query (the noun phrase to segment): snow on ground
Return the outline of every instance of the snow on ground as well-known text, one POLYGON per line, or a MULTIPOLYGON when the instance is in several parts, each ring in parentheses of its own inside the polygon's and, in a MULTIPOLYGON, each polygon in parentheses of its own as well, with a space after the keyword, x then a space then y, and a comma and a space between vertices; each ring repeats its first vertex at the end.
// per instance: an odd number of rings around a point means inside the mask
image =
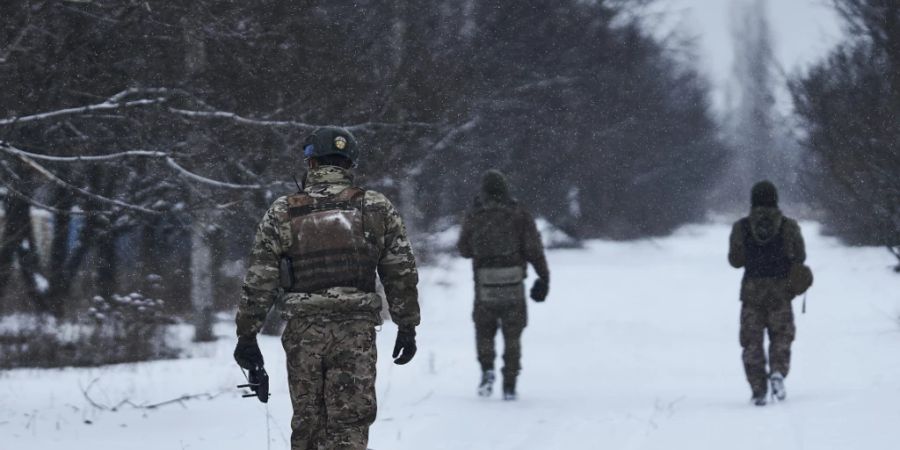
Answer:
MULTIPOLYGON (((549 301, 529 306, 530 322, 524 336, 519 402, 479 398, 474 394, 480 371, 474 358, 474 331, 470 320, 472 284, 468 261, 452 259, 422 271, 423 323, 419 330, 419 354, 409 366, 394 366, 388 357, 397 328, 388 323, 379 334, 379 416, 370 433, 370 447, 377 450, 468 449, 895 449, 900 441, 900 337, 898 275, 889 270, 893 258, 882 248, 845 248, 832 239, 818 236, 816 225, 805 223, 809 260, 817 278, 808 298, 808 314, 800 315, 799 299, 795 301, 798 331, 787 402, 760 408, 750 406, 737 344, 740 272, 726 265, 727 229, 724 225, 687 227, 669 238, 628 243, 588 242, 584 250, 558 250, 548 253, 553 277, 549 301)), ((194 358, 88 369, 0 371, 0 450, 56 449, 288 449, 290 411, 282 351, 277 338, 260 338, 272 378, 273 396, 267 409, 254 399, 241 399, 234 387, 242 378, 231 358, 233 328, 225 322, 217 328, 222 340, 193 348, 194 358), (127 401, 137 405, 163 402, 187 394, 211 394, 214 399, 196 398, 147 410, 123 404, 115 412, 101 409, 127 401), (96 405, 87 402, 85 390, 96 405)))

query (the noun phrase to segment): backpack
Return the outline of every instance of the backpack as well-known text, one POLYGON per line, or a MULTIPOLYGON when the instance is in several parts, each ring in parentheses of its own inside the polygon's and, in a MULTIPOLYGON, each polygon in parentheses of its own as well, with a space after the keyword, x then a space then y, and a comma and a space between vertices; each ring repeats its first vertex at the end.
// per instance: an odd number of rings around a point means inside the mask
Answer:
POLYGON ((792 265, 788 275, 788 289, 795 297, 805 293, 813 283, 813 274, 811 270, 807 265, 800 263, 796 263, 792 265))

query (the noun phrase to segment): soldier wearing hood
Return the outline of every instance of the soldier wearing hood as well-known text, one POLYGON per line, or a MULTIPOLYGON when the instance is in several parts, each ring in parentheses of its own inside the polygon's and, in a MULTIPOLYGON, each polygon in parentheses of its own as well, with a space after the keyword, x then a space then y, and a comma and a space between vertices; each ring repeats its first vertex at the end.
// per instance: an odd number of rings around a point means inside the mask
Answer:
POLYGON ((733 267, 745 269, 740 294, 742 303, 739 335, 745 372, 752 391, 752 402, 759 406, 765 405, 768 385, 771 384, 773 395, 781 401, 785 398, 784 378, 788 375, 790 367, 791 345, 795 336, 794 316, 791 301, 795 297, 788 285, 788 276, 793 265, 802 264, 806 258, 804 242, 798 222, 784 216, 778 207, 778 195, 775 186, 770 181, 761 181, 752 188, 750 215, 737 221, 733 226, 730 238, 729 262, 733 267), (766 331, 769 337, 768 368, 763 345, 766 331))
POLYGON ((516 400, 516 382, 519 374, 521 350, 520 339, 527 322, 526 303, 523 283, 526 277, 527 264, 531 263, 538 276, 530 292, 531 298, 538 302, 544 301, 549 291, 549 273, 539 232, 532 217, 510 194, 506 178, 499 171, 491 170, 484 173, 481 189, 464 221, 457 248, 463 257, 472 258, 476 290, 473 317, 475 324, 477 355, 483 373, 478 391, 480 396, 490 396, 495 378, 494 361, 496 357, 494 339, 499 327, 504 336, 503 399, 516 400))

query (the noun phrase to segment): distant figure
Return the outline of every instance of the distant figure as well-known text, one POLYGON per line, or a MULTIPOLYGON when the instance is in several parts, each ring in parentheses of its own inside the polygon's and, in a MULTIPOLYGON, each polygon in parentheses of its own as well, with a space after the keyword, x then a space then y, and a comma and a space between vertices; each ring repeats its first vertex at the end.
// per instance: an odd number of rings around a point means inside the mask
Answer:
POLYGON ((294 194, 278 198, 264 215, 257 229, 236 320, 238 341, 234 356, 240 367, 252 371, 262 369, 263 358, 255 339, 273 303, 283 288, 283 313, 288 320, 282 339, 287 361, 287 371, 293 411, 291 443, 292 450, 340 449, 363 450, 367 449, 368 431, 376 416, 376 359, 375 326, 381 323, 381 298, 376 292, 376 272, 383 285, 392 320, 399 326, 393 354, 395 364, 407 364, 416 353, 415 328, 421 320, 416 288, 418 280, 416 264, 402 219, 390 201, 380 193, 355 187, 351 171, 358 157, 357 141, 346 129, 333 127, 322 127, 314 131, 304 142, 304 155, 309 168, 304 189, 294 194))
POLYGON ((483 375, 478 390, 480 396, 486 397, 491 395, 495 379, 494 362, 496 354, 494 340, 498 327, 502 330, 505 345, 503 375, 503 399, 516 400, 516 383, 520 370, 520 337, 527 323, 524 283, 528 262, 533 266, 538 276, 530 292, 531 298, 538 302, 544 302, 549 291, 549 273, 539 232, 531 215, 510 195, 507 181, 503 174, 494 169, 484 173, 481 190, 464 221, 457 248, 463 257, 473 259, 475 286, 475 300, 473 318, 475 324, 477 352, 483 375))
POLYGON ((802 264, 806 258, 804 241, 799 226, 795 220, 783 216, 778 207, 778 197, 776 187, 770 181, 762 181, 753 186, 751 196, 751 211, 749 216, 741 219, 734 224, 730 237, 729 263, 734 267, 745 269, 740 295, 742 303, 739 338, 743 351, 742 357, 746 376, 752 391, 752 403, 758 406, 766 405, 767 385, 771 384, 773 396, 779 400, 786 399, 784 380, 790 370, 791 345, 795 335, 794 315, 791 302, 795 295, 789 286, 788 278, 793 266, 802 264), (763 346, 766 330, 769 337, 769 369, 767 377, 766 356, 763 346))

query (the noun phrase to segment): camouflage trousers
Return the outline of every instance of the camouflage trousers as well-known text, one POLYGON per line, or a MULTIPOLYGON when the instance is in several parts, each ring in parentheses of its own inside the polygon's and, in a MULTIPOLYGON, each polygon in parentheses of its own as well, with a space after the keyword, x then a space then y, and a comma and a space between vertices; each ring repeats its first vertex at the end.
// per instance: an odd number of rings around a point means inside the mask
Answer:
POLYGON ((476 300, 473 316, 475 325, 477 354, 482 370, 493 370, 496 354, 494 342, 498 329, 502 331, 504 343, 503 365, 502 372, 505 382, 514 384, 521 369, 521 335, 527 324, 527 311, 523 293, 520 298, 490 303, 476 300))
POLYGON ((288 379, 293 410, 291 444, 292 450, 363 450, 367 448, 369 426, 373 423, 376 415, 376 403, 375 384, 377 355, 374 326, 370 321, 360 320, 333 322, 312 322, 297 318, 289 321, 282 337, 287 359, 288 379))
POLYGON ((786 377, 790 370, 791 348, 796 332, 791 301, 792 297, 788 292, 785 281, 777 279, 746 279, 743 284, 741 294, 742 303, 739 339, 743 349, 742 358, 746 376, 754 395, 766 395, 768 388, 768 373, 779 372, 786 377), (768 356, 768 372, 764 343, 765 334, 768 334, 769 341, 768 356))

